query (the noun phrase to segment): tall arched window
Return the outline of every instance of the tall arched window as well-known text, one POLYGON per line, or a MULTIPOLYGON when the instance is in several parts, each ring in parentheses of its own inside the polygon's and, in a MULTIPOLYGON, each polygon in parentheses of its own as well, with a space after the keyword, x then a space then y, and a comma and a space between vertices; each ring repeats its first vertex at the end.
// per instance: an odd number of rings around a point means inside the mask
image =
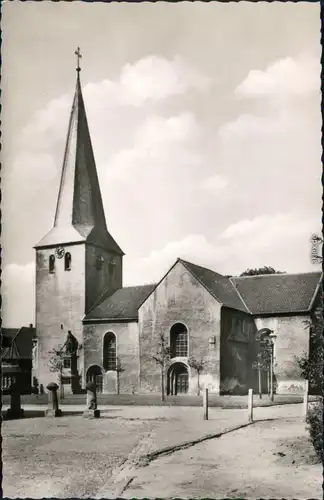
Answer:
POLYGON ((188 357, 188 334, 186 326, 181 323, 177 323, 173 325, 170 331, 170 345, 171 357, 188 357))
POLYGON ((71 255, 68 251, 65 255, 64 260, 65 258, 65 270, 70 270, 71 268, 71 255))
POLYGON ((116 339, 115 335, 111 332, 107 332, 104 337, 103 352, 103 364, 104 368, 106 371, 111 370, 116 370, 116 339))
POLYGON ((49 256, 49 271, 50 273, 54 273, 55 271, 55 257, 53 254, 49 256))

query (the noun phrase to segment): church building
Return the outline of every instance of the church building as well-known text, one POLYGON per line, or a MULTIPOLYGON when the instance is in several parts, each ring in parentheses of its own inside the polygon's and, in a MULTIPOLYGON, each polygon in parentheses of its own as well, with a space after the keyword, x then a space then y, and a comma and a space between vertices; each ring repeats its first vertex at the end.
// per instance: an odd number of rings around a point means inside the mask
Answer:
POLYGON ((156 361, 167 348, 169 355, 164 368, 166 394, 197 393, 198 379, 195 362, 203 366, 199 375, 199 386, 217 394, 241 390, 244 394, 250 386, 256 388, 257 378, 255 364, 257 348, 256 332, 265 327, 275 333, 273 352, 274 370, 277 393, 299 392, 304 386, 294 357, 309 351, 309 324, 320 293, 321 274, 317 272, 297 274, 280 274, 231 278, 179 258, 157 284, 123 287, 123 251, 107 229, 102 200, 80 82, 80 69, 78 66, 76 87, 69 122, 59 191, 53 227, 36 246, 36 333, 38 345, 38 362, 33 374, 44 387, 57 376, 51 369, 51 351, 60 349, 63 354, 62 382, 66 393, 83 391, 88 380, 96 380, 100 393, 158 393, 161 389, 161 365, 156 361))

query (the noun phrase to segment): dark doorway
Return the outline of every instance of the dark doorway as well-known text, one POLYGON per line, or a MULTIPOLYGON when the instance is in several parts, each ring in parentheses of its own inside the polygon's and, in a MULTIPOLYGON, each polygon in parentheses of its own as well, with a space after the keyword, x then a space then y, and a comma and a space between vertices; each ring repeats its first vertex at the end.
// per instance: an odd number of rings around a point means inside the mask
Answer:
POLYGON ((88 369, 86 378, 87 382, 95 382, 97 387, 97 392, 102 394, 103 390, 103 377, 101 368, 97 365, 93 365, 88 369))
POLYGON ((175 363, 169 368, 168 375, 168 384, 167 391, 168 395, 177 395, 184 394, 188 393, 189 383, 188 368, 182 363, 175 363))

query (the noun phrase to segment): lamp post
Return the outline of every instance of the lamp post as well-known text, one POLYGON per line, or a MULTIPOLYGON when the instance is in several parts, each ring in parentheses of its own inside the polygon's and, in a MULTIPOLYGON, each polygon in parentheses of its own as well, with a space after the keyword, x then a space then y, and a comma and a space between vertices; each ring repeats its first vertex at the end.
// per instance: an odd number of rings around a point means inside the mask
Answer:
MULTIPOLYGON (((258 345, 263 346, 268 350, 269 356, 269 360, 270 382, 270 398, 272 402, 274 399, 274 342, 277 336, 273 331, 268 328, 263 328, 257 332, 255 339, 260 344, 258 345)), ((259 370, 259 386, 260 384, 260 379, 261 373, 259 370)), ((260 392, 260 398, 261 396, 261 390, 260 392)))
POLYGON ((269 335, 270 358, 270 400, 273 401, 274 399, 274 343, 276 338, 277 338, 276 334, 272 331, 269 335))

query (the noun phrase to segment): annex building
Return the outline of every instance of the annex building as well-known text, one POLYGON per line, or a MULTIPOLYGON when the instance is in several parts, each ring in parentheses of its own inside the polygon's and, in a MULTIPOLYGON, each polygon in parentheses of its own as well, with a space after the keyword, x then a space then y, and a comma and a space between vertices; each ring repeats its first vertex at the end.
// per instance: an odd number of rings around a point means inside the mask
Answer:
POLYGON ((161 338, 170 349, 170 358, 165 368, 166 390, 168 394, 195 393, 197 389, 197 374, 188 361, 190 357, 204 362, 204 368, 200 375, 200 385, 215 393, 226 392, 231 385, 236 384, 244 391, 257 385, 254 364, 257 349, 255 339, 256 330, 267 327, 275 332, 274 365, 277 393, 302 391, 303 384, 294 358, 309 350, 309 323, 318 300, 321 277, 321 273, 281 274, 234 278, 228 278, 216 272, 178 258, 166 275, 156 284, 123 287, 123 251, 107 229, 78 70, 76 86, 69 123, 54 224, 52 228, 35 247, 36 253, 36 333, 38 345, 37 362, 32 373, 44 387, 57 376, 50 371, 50 351, 62 347, 64 354, 63 382, 66 392, 76 392, 85 387, 87 380, 96 379, 100 390, 105 393, 142 393, 159 392, 161 383, 161 367, 153 358, 160 349, 161 338))

